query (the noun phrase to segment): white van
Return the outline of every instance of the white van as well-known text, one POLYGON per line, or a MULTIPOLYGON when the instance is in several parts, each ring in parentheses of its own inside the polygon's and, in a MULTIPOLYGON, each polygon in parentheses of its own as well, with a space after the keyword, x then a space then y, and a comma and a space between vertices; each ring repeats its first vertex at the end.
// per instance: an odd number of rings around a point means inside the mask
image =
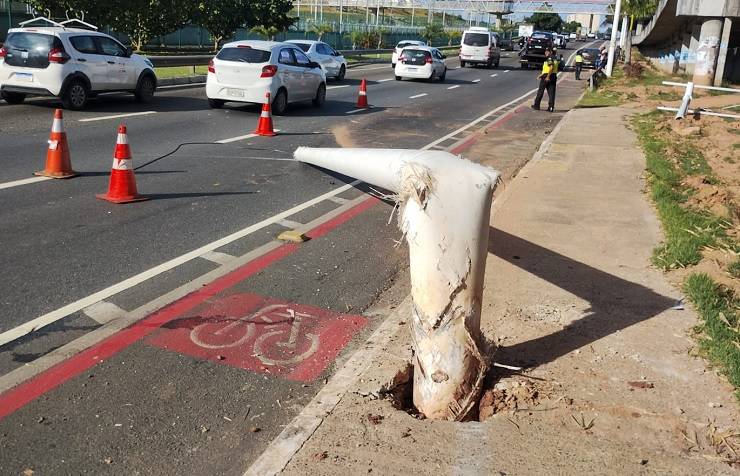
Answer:
POLYGON ((482 27, 473 27, 463 32, 461 40, 460 58, 461 68, 469 64, 484 64, 490 67, 494 66, 498 67, 500 60, 500 48, 497 43, 496 36, 486 28, 482 27))

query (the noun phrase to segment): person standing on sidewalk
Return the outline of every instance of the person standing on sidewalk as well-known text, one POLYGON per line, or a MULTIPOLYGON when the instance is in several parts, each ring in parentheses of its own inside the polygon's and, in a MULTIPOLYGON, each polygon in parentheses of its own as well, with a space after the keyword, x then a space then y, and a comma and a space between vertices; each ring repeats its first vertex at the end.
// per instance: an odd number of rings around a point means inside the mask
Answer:
POLYGON ((580 80, 580 74, 582 70, 583 62, 582 50, 578 50, 576 53, 575 60, 575 78, 576 80, 580 80))
POLYGON ((548 96, 548 112, 553 112, 554 110, 556 89, 558 66, 559 68, 559 62, 555 59, 553 59, 551 50, 545 50, 545 60, 542 67, 542 71, 539 77, 540 81, 537 94, 534 103, 531 107, 535 110, 540 110, 540 106, 545 90, 547 90, 548 96))

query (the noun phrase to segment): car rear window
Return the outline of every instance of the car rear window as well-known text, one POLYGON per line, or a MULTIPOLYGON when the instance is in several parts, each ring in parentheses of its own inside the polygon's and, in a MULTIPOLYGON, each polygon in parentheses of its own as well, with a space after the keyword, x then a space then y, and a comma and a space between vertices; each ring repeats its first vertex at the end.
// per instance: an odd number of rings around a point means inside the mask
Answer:
POLYGON ((268 62, 272 52, 252 48, 250 47, 230 47, 228 48, 224 48, 217 54, 216 58, 220 60, 229 61, 233 61, 251 63, 263 63, 268 62))
POLYGON ((413 49, 405 49, 402 51, 402 55, 404 58, 404 63, 407 64, 418 65, 422 65, 426 63, 426 59, 432 57, 429 51, 413 49))
POLYGON ((15 66, 21 66, 39 68, 46 68, 49 64, 48 57, 49 53, 52 48, 62 48, 61 41, 54 36, 40 33, 20 32, 15 32, 9 34, 4 45, 8 51, 5 61, 8 65, 15 66))
POLYGON ((408 42, 399 42, 397 46, 397 48, 401 48, 401 49, 408 46, 416 46, 416 43, 408 42))
POLYGON ((485 33, 466 33, 464 37, 463 44, 469 46, 474 46, 478 47, 483 46, 489 46, 490 35, 485 33))
POLYGON ((302 51, 307 52, 310 48, 311 45, 306 43, 291 43, 299 47, 302 51))

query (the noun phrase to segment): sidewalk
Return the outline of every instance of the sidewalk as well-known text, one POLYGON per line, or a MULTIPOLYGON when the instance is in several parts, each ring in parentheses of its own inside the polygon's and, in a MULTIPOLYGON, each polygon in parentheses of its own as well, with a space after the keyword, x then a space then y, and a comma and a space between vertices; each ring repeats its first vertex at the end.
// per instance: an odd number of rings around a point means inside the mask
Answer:
MULTIPOLYGON (((483 333, 500 346, 493 360, 506 365, 527 367, 521 372, 494 370, 481 411, 484 422, 455 423, 420 420, 377 396, 394 381, 401 381, 411 354, 405 321, 409 311, 408 300, 393 312, 379 332, 391 337, 361 364, 353 368, 364 369, 346 392, 330 399, 320 393, 314 403, 336 407, 324 418, 320 410, 309 416, 316 422, 307 430, 310 436, 283 471, 290 475, 401 474, 633 474, 637 473, 730 474, 734 469, 725 461, 738 459, 722 440, 738 426, 738 413, 731 389, 694 354, 690 331, 697 322, 695 312, 675 305, 681 296, 649 262, 651 251, 661 238, 659 223, 643 190, 644 158, 623 118, 632 111, 613 108, 571 110, 534 159, 495 198, 482 316, 483 333)), ((466 155, 476 161, 476 150, 492 149, 497 134, 487 134, 466 155)), ((496 166, 495 157, 485 157, 485 164, 496 166)), ((263 459, 276 455, 274 444, 263 459)))

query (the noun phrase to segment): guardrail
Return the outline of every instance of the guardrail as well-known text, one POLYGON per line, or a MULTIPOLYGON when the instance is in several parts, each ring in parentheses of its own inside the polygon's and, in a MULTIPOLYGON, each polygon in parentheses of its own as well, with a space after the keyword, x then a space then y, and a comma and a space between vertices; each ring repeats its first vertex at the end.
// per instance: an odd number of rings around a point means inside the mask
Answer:
POLYGON ((696 85, 692 82, 682 83, 667 81, 662 81, 663 85, 686 88, 679 108, 675 108, 663 106, 658 106, 657 110, 676 112, 675 119, 683 119, 686 114, 691 114, 696 116, 705 115, 736 119, 740 119, 740 115, 722 113, 718 113, 707 110, 701 108, 694 110, 689 109, 689 104, 693 97, 693 93, 694 89, 702 89, 720 91, 732 93, 740 93, 740 89, 732 88, 696 85))
MULTIPOLYGON (((214 54, 199 54, 195 55, 183 55, 161 56, 146 56, 153 63, 155 67, 165 67, 194 66, 207 65, 209 61, 213 58, 214 54)), ((362 50, 337 50, 344 56, 363 58, 374 55, 392 53, 394 49, 364 49, 362 50)), ((450 46, 437 47, 441 50, 452 50, 459 49, 458 45, 450 46)))

